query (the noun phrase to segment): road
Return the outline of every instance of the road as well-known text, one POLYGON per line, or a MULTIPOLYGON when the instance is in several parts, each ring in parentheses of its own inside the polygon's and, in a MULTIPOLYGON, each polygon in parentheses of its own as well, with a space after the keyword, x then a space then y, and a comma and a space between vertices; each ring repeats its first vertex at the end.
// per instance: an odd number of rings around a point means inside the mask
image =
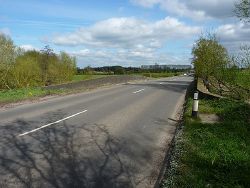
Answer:
POLYGON ((78 187, 127 187, 154 187, 158 177, 166 152, 175 132, 176 122, 174 115, 184 97, 185 91, 193 78, 182 76, 150 81, 138 82, 117 85, 107 88, 102 88, 83 93, 55 98, 36 103, 21 105, 14 108, 0 110, 0 183, 0 187, 78 187))

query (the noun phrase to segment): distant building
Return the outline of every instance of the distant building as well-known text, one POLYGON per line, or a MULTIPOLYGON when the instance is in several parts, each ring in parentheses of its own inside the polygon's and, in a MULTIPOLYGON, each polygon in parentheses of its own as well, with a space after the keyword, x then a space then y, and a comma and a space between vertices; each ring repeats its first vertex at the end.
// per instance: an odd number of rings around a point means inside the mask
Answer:
POLYGON ((156 64, 154 65, 142 65, 141 68, 144 69, 160 69, 164 70, 169 69, 190 69, 192 68, 191 65, 160 65, 156 64))

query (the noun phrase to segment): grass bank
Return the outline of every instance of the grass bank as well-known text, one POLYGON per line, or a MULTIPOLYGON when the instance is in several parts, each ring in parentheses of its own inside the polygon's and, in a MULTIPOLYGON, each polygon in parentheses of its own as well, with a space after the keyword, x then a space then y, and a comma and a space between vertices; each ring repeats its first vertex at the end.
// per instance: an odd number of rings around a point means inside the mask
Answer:
POLYGON ((30 88, 16 89, 0 91, 0 104, 4 104, 14 102, 16 102, 28 99, 34 99, 39 97, 43 97, 49 95, 66 93, 68 91, 64 90, 45 90, 39 87, 35 88, 30 88))
POLYGON ((250 75, 250 71, 248 70, 244 70, 240 72, 236 75, 236 83, 240 86, 246 89, 250 90, 250 81, 249 83, 250 75))
MULTIPOLYGON (((6 90, 0 91, 0 104, 4 104, 9 103, 16 102, 28 99, 34 99, 50 95, 62 94, 69 93, 70 91, 65 89, 55 90, 56 89, 50 90, 40 88, 42 87, 37 87, 35 88, 28 88, 16 89, 6 90)), ((105 77, 109 75, 75 75, 73 78, 72 82, 76 82, 78 81, 95 79, 105 77)))
POLYGON ((199 119, 195 120, 190 117, 192 105, 192 99, 188 98, 187 107, 184 116, 184 124, 175 139, 175 145, 172 154, 169 167, 162 185, 163 188, 172 187, 239 187, 249 187, 250 183, 250 106, 243 102, 238 102, 225 99, 208 100, 206 99, 200 100, 200 113, 209 114, 216 114, 220 117, 220 122, 214 124, 202 123, 199 119))
POLYGON ((60 85, 54 85, 44 88, 40 87, 32 88, 14 89, 10 90, 4 90, 0 91, 0 105, 10 103, 16 102, 28 99, 35 99, 41 97, 43 97, 49 95, 61 95, 80 92, 99 87, 109 84, 116 84, 121 82, 124 83, 133 80, 134 80, 138 79, 133 76, 120 76, 98 75, 75 75, 74 80, 73 82, 60 85), (87 82, 78 82, 76 81, 81 81, 83 80, 90 80, 87 82), (102 79, 96 79, 98 78, 104 78, 102 79))
POLYGON ((87 80, 96 79, 106 77, 111 75, 94 75, 88 74, 90 75, 86 74, 84 75, 74 75, 73 80, 71 81, 75 82, 78 81, 87 80))

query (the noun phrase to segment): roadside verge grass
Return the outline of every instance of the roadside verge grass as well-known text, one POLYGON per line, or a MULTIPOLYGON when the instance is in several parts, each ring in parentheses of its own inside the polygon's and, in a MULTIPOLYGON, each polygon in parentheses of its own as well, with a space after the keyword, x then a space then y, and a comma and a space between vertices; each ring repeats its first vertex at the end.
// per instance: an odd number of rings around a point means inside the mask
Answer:
MULTIPOLYGON (((0 104, 4 104, 22 101, 22 100, 33 99, 50 95, 54 95, 72 93, 76 91, 76 90, 71 91, 64 89, 57 90, 53 89, 52 90, 44 89, 40 87, 35 87, 37 88, 24 88, 20 89, 4 90, 0 91, 0 104)), ((73 78, 72 82, 76 82, 78 81, 95 79, 100 78, 106 77, 109 75, 75 75, 73 78)))
POLYGON ((83 75, 74 75, 72 82, 80 81, 84 80, 88 80, 101 78, 111 76, 109 75, 95 75, 89 74, 85 74, 83 75))
POLYGON ((163 188, 172 187, 240 187, 249 187, 250 183, 250 105, 243 102, 233 101, 226 99, 200 100, 200 113, 216 114, 220 117, 220 122, 212 124, 202 123, 199 119, 195 120, 190 117, 192 105, 192 99, 189 97, 187 104, 187 108, 184 114, 184 124, 181 130, 176 137, 175 144, 172 154, 169 167, 162 185, 163 188))
POLYGON ((46 90, 39 87, 35 88, 32 88, 16 89, 0 91, 0 104, 4 104, 14 102, 16 102, 28 99, 33 99, 49 95, 57 94, 61 94, 66 92, 66 90, 46 90))

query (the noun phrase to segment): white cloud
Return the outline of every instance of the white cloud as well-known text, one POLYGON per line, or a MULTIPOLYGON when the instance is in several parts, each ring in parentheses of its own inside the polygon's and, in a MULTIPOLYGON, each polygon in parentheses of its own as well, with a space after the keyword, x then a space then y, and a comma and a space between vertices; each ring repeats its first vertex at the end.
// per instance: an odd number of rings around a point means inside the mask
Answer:
MULTIPOLYGON (((164 33, 160 30, 169 30, 170 25, 174 28, 184 25, 175 19, 171 20, 172 19, 168 20, 169 25, 165 24, 164 20, 158 21, 152 24, 147 24, 143 23, 143 27, 148 28, 147 27, 151 28, 146 32, 142 32, 134 36, 130 36, 131 40, 128 35, 125 27, 122 32, 125 36, 121 39, 116 39, 117 36, 120 36, 118 31, 121 31, 118 29, 114 31, 115 26, 119 23, 112 25, 113 31, 109 33, 110 32, 104 31, 103 37, 99 37, 98 32, 94 32, 95 36, 98 40, 94 38, 93 43, 100 44, 100 46, 96 45, 99 48, 85 49, 70 53, 73 55, 77 55, 79 61, 79 65, 83 67, 89 65, 96 66, 115 65, 134 66, 138 66, 144 64, 151 64, 155 63, 164 64, 188 64, 190 56, 188 48, 191 51, 192 44, 190 43, 185 47, 187 51, 181 51, 180 49, 181 53, 176 52, 175 54, 171 54, 163 50, 158 51, 157 49, 162 49, 163 45, 162 40, 167 39, 169 35, 176 38, 176 37, 180 36, 181 32, 171 33, 164 33), (106 48, 105 45, 106 44, 110 46, 116 46, 116 44, 111 44, 112 40, 113 33, 114 32, 117 35, 114 35, 115 41, 121 40, 126 44, 119 43, 118 48, 106 48), (131 46, 127 48, 127 44, 131 44, 131 46), (105 38, 104 35, 110 36, 105 38), (163 28, 167 26, 167 29, 163 28), (151 33, 154 31, 154 35, 151 33), (140 39, 136 39, 137 36, 140 39), (128 38, 128 41, 124 40, 128 38)), ((228 48, 230 52, 236 52, 239 50, 239 46, 243 44, 250 44, 250 25, 243 23, 240 22, 236 23, 225 24, 220 26, 215 30, 220 42, 228 48)), ((121 23, 118 28, 122 26, 121 23)))
POLYGON ((34 46, 29 44, 24 44, 26 45, 22 45, 19 47, 26 51, 34 50, 38 50, 39 52, 39 49, 35 47, 34 46))
POLYGON ((189 56, 186 54, 182 54, 178 56, 175 54, 170 54, 166 52, 161 52, 153 51, 153 50, 149 48, 145 48, 144 46, 138 45, 136 49, 121 49, 116 51, 110 50, 89 50, 89 53, 81 53, 87 51, 86 49, 72 52, 70 54, 76 56, 78 61, 78 66, 83 67, 85 67, 89 65, 94 66, 110 66, 114 65, 133 66, 139 66, 143 64, 152 64, 156 63, 163 64, 189 64, 189 56))
POLYGON ((246 41, 250 42, 250 25, 240 22, 239 23, 233 24, 227 24, 219 26, 216 32, 220 39, 220 40, 225 41, 227 41, 248 42, 246 41))
POLYGON ((11 32, 9 28, 0 28, 0 34, 3 34, 9 36, 11 35, 11 32))
POLYGON ((182 41, 182 39, 192 39, 201 33, 202 27, 190 26, 182 22, 175 18, 167 17, 164 19, 152 22, 146 22, 146 21, 134 18, 127 18, 123 17, 121 18, 113 18, 101 21, 87 27, 80 28, 74 32, 54 36, 50 39, 55 45, 70 46, 84 46, 83 50, 74 51, 70 53, 78 57, 79 62, 84 62, 85 66, 90 64, 94 66, 109 64, 114 65, 120 64, 127 66, 137 66, 143 64, 151 64, 156 62, 161 63, 188 63, 185 59, 177 60, 174 56, 166 55, 168 52, 159 52, 159 50, 165 47, 167 41, 182 41))
POLYGON ((235 0, 130 0, 135 4, 141 6, 150 8, 156 5, 158 5, 164 10, 172 14, 183 17, 188 17, 195 20, 202 20, 210 18, 228 18, 232 16, 233 15, 233 11, 234 5, 235 0))
POLYGON ((181 39, 191 37, 196 34, 200 34, 201 28, 194 26, 189 26, 175 18, 167 17, 165 19, 159 20, 155 22, 147 22, 134 18, 113 18, 102 21, 88 27, 78 29, 78 30, 72 33, 52 37, 52 42, 57 45, 61 45, 72 46, 81 45, 99 47, 118 48, 133 49, 139 44, 149 47, 154 48, 159 48, 161 44, 165 42, 169 39, 181 39))
POLYGON ((231 51, 238 50, 240 45, 242 45, 246 44, 250 45, 250 25, 245 23, 239 22, 240 23, 228 24, 222 25, 217 28, 216 33, 220 41, 231 51))
POLYGON ((70 53, 75 56, 83 57, 87 56, 91 53, 89 49, 85 49, 81 50, 72 52, 70 53))

